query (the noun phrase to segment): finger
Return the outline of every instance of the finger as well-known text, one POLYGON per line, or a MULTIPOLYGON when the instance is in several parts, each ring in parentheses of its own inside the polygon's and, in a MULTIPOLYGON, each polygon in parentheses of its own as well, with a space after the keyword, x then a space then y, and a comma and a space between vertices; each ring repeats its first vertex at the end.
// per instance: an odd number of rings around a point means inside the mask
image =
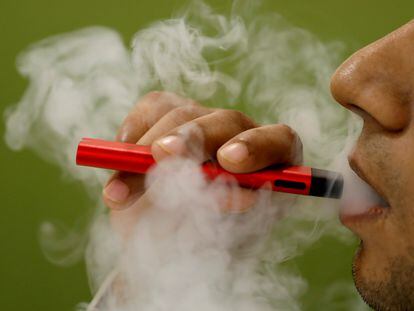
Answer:
POLYGON ((142 216, 143 213, 152 205, 151 198, 147 193, 143 193, 139 198, 137 198, 130 204, 129 208, 117 209, 111 209, 110 214, 110 220, 112 228, 126 241, 131 235, 138 221, 142 216))
POLYGON ((141 99, 133 108, 123 122, 118 132, 116 139, 123 142, 135 143, 157 122, 166 114, 175 108, 187 105, 196 105, 196 103, 189 99, 181 97, 173 93, 167 92, 150 92, 141 99))
POLYGON ((223 168, 231 172, 238 173, 246 173, 259 170, 273 164, 288 164, 297 165, 302 162, 302 144, 297 134, 288 126, 281 124, 276 124, 250 129, 239 134, 228 141, 218 150, 217 155, 218 161, 223 168))
POLYGON ((257 202, 258 197, 260 196, 259 192, 255 191, 251 189, 247 189, 236 187, 228 188, 226 194, 221 201, 219 201, 220 210, 225 213, 230 213, 239 214, 247 212, 253 208, 257 202))
POLYGON ((118 210, 123 209, 129 208, 134 202, 143 193, 145 184, 145 177, 142 175, 132 173, 124 172, 118 172, 113 173, 107 182, 102 192, 103 201, 107 207, 118 210))
MULTIPOLYGON (((111 227, 125 240, 129 239, 133 233, 136 226, 139 220, 143 215, 154 203, 154 197, 158 196, 160 185, 155 181, 146 191, 139 199, 135 200, 128 209, 111 209, 110 214, 111 227)), ((223 185, 227 194, 218 198, 217 202, 221 212, 235 214, 245 213, 255 206, 257 198, 260 194, 256 191, 223 185)))
POLYGON ((208 108, 196 105, 186 105, 174 109, 170 111, 166 114, 141 137, 137 143, 141 145, 150 145, 155 140, 159 138, 175 128, 188 122, 205 115, 209 114, 213 112, 213 110, 208 108))
POLYGON ((254 122, 242 113, 234 110, 228 110, 220 109, 193 120, 170 131, 162 138, 155 141, 152 145, 152 150, 153 156, 158 162, 169 155, 179 155, 191 157, 200 161, 204 161, 215 157, 216 152, 221 145, 236 135, 246 130, 257 126, 254 122))
MULTIPOLYGON (((184 98, 172 93, 164 92, 151 92, 142 98, 130 113, 124 121, 117 135, 117 139, 126 142, 135 143, 161 118, 170 111, 178 107, 193 106, 197 105, 194 101, 184 98)), ((128 207, 141 195, 144 188, 144 176, 142 175, 120 172, 115 172, 108 180, 103 190, 103 200, 108 207, 115 209, 123 209, 128 207)))
MULTIPOLYGON (((104 197, 104 202, 110 207, 114 209, 123 209, 128 208, 139 195, 142 194, 142 190, 144 187, 145 176, 141 175, 122 172, 117 172, 112 175, 103 191, 104 197)), ((151 144, 153 140, 159 137, 163 134, 180 125, 200 116, 210 113, 212 110, 200 106, 192 105, 186 105, 172 110, 165 115, 146 133, 141 137, 137 143, 143 145, 151 144)))

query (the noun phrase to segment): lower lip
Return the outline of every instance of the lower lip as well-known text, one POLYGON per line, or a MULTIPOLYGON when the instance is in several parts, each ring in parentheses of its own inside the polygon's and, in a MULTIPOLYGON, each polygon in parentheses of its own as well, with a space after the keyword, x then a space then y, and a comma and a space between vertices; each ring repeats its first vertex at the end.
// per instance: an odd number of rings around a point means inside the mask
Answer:
POLYGON ((365 208, 363 212, 350 212, 346 210, 346 208, 341 209, 340 214, 340 220, 344 225, 351 224, 374 221, 379 219, 380 218, 385 215, 389 208, 378 205, 376 205, 366 209, 365 208))

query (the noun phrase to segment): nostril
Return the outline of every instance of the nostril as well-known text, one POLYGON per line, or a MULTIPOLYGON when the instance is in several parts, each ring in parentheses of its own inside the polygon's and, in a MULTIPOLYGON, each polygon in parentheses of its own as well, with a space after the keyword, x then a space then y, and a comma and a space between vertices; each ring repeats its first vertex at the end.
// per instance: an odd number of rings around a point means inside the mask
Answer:
POLYGON ((377 113, 374 109, 371 113, 357 105, 350 104, 343 105, 356 115, 358 115, 363 120, 364 124, 368 124, 372 127, 373 126, 379 128, 388 132, 396 134, 404 131, 407 127, 407 122, 403 120, 401 116, 402 112, 399 112, 394 115, 395 111, 399 109, 395 108, 393 112, 390 112, 383 114, 382 111, 378 112, 377 113))
POLYGON ((391 132, 400 132, 406 128, 410 121, 410 109, 411 105, 407 104, 407 95, 402 94, 400 90, 401 87, 393 83, 390 77, 378 74, 369 70, 370 74, 368 74, 366 69, 362 68, 360 62, 357 69, 356 61, 347 60, 335 73, 331 80, 331 89, 332 95, 337 102, 357 115, 361 117, 364 121, 374 125, 378 125, 385 130, 391 132))
POLYGON ((346 108, 348 109, 360 117, 364 120, 369 119, 367 118, 372 118, 367 112, 358 106, 353 104, 346 104, 346 108))

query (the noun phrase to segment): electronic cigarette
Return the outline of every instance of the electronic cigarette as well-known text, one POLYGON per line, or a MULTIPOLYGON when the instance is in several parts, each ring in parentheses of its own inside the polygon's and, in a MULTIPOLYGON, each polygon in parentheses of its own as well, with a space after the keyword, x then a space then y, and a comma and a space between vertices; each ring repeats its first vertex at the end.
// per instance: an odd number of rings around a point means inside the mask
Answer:
MULTIPOLYGON (((273 166, 256 172, 248 173, 232 173, 225 170, 217 163, 210 161, 202 164, 201 168, 206 177, 213 180, 218 176, 225 180, 236 180, 241 187, 253 189, 258 189, 267 183, 270 183, 273 191, 330 198, 341 198, 343 187, 343 177, 339 173, 326 170, 317 169, 305 166, 289 166, 281 167, 273 166)), ((145 174, 156 163, 151 153, 150 146, 145 146, 128 143, 115 142, 89 138, 83 138, 79 143, 76 156, 76 163, 78 165, 109 169, 134 173, 145 174)))

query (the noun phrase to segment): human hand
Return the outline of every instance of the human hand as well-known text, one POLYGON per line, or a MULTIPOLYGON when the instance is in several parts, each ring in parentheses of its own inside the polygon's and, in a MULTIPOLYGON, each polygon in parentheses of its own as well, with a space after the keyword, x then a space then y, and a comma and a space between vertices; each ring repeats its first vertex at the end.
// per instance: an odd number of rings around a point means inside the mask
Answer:
MULTIPOLYGON (((260 126, 244 114, 236 110, 218 109, 204 107, 192 100, 167 92, 151 92, 142 98, 125 119, 121 126, 117 136, 118 141, 134 143, 141 145, 151 145, 151 150, 154 158, 157 162, 174 155, 193 158, 201 162, 211 159, 216 159, 223 168, 234 173, 246 173, 259 170, 273 164, 284 164, 297 165, 302 162, 302 145, 299 138, 293 130, 284 124, 276 124, 260 126)), ((150 205, 145 195, 144 175, 134 174, 123 172, 116 172, 109 179, 103 191, 103 198, 105 203, 111 210, 111 216, 114 225, 124 232, 137 218, 141 210, 150 205)), ((251 191, 246 190, 246 204, 254 199, 251 191)))

